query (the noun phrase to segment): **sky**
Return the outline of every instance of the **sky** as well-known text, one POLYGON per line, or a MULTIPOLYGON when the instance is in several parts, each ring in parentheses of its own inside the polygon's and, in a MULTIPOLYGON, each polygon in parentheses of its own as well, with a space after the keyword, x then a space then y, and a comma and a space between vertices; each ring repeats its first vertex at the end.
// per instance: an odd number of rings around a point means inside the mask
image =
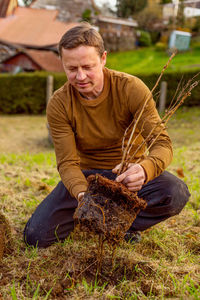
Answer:
POLYGON ((115 8, 116 2, 116 0, 95 0, 96 4, 99 5, 100 5, 104 3, 108 3, 111 8, 115 8))

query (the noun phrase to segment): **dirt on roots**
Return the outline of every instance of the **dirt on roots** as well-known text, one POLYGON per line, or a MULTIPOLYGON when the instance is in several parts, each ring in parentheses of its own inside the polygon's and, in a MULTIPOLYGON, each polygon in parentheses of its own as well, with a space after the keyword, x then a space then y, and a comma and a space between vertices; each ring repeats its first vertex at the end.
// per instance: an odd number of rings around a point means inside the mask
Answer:
POLYGON ((80 225, 81 230, 100 235, 110 243, 115 244, 121 241, 135 219, 140 210, 145 208, 147 204, 145 200, 139 198, 136 193, 131 192, 122 184, 116 182, 97 174, 95 175, 90 175, 87 179, 89 183, 88 189, 76 210, 74 216, 75 223, 80 225))

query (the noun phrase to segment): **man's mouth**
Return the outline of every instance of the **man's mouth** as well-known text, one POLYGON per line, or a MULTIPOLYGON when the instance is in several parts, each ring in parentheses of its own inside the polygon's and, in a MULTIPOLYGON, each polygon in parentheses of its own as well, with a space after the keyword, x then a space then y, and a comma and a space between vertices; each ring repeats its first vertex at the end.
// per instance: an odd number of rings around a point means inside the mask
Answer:
POLYGON ((76 85, 82 87, 84 87, 88 85, 90 83, 81 83, 77 82, 76 85))

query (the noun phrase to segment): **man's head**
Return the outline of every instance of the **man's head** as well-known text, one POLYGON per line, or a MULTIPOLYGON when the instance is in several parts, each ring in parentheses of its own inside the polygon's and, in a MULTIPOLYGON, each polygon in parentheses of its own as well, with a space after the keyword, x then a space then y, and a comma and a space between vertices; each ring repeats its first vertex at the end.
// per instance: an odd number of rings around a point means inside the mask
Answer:
POLYGON ((63 66, 69 82, 75 88, 86 98, 91 99, 95 99, 100 94, 103 89, 104 81, 103 69, 105 65, 106 61, 106 52, 104 48, 104 44, 102 39, 100 35, 90 24, 86 23, 82 23, 66 32, 61 39, 59 46, 59 51, 63 66))
POLYGON ((59 43, 59 52, 61 59, 62 57, 62 50, 65 49, 73 49, 78 47, 79 46, 90 46, 95 48, 100 57, 102 56, 105 50, 103 40, 101 36, 89 23, 85 22, 83 22, 67 31, 62 37, 59 43))

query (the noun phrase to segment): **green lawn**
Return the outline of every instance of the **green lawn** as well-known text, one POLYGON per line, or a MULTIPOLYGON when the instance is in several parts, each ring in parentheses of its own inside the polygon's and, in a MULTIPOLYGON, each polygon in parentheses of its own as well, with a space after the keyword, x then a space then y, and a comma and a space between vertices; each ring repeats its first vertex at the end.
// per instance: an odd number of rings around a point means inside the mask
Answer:
MULTIPOLYGON (((107 65, 108 68, 114 69, 136 75, 137 74, 141 74, 160 73, 163 67, 168 60, 169 56, 166 52, 162 51, 157 51, 153 48, 142 48, 137 50, 124 52, 112 53, 108 54, 107 65)), ((190 69, 191 70, 196 70, 200 69, 200 47, 197 46, 186 52, 181 53, 181 52, 177 54, 168 68, 166 72, 175 71, 182 71, 190 69)))
POLYGON ((0 299, 6 300, 53 299, 100 299, 104 300, 111 299, 145 300, 150 299, 179 299, 200 300, 200 196, 199 192, 200 180, 200 142, 199 138, 200 126, 200 108, 181 108, 173 117, 169 124, 169 132, 174 144, 174 159, 168 170, 176 175, 179 169, 182 169, 184 182, 188 185, 191 195, 190 201, 179 215, 153 227, 142 234, 142 241, 134 246, 124 242, 117 248, 117 256, 113 271, 111 268, 111 256, 110 249, 106 245, 101 276, 97 278, 95 274, 95 266, 97 254, 96 238, 77 231, 63 243, 59 243, 47 249, 41 249, 26 247, 22 239, 24 225, 36 207, 48 194, 54 187, 59 180, 53 148, 48 145, 47 137, 46 116, 3 116, 0 120, 0 213, 4 214, 11 224, 14 249, 4 257, 0 264, 0 299))

